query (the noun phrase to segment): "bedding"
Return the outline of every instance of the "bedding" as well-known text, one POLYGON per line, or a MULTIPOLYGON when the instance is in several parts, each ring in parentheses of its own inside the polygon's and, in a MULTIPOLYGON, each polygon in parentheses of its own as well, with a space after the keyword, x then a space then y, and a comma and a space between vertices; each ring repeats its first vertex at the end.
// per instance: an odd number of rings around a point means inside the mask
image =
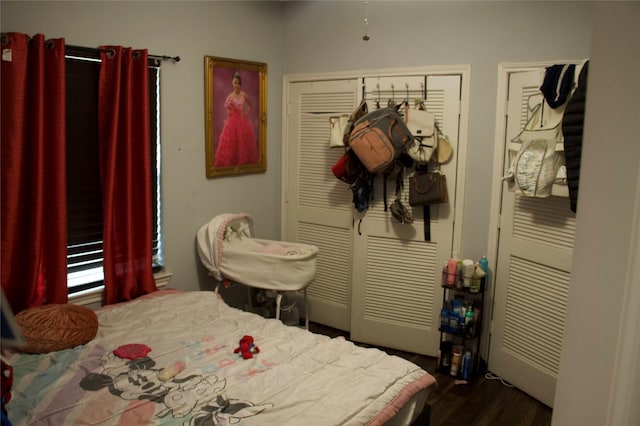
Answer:
POLYGON ((11 353, 8 359, 14 370, 12 397, 7 407, 12 425, 52 425, 85 424, 124 425, 338 425, 409 424, 424 406, 427 393, 436 380, 413 363, 374 348, 363 348, 340 338, 331 338, 230 307, 214 292, 182 292, 160 291, 133 301, 102 308, 97 311, 99 327, 96 337, 84 345, 45 354, 11 353), (236 351, 243 336, 251 336, 259 350, 246 360, 236 351))

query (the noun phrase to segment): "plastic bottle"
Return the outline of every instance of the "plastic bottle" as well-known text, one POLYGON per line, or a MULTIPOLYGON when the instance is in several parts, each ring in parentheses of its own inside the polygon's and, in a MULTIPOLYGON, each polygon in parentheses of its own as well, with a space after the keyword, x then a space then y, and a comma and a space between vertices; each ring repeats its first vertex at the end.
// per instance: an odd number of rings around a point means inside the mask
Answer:
POLYGON ((472 358, 471 353, 468 349, 463 356, 462 365, 462 376, 464 380, 469 381, 471 378, 471 372, 472 368, 471 363, 472 358))
POLYGON ((450 323, 450 315, 449 310, 448 310, 444 308, 441 309, 440 318, 440 329, 445 332, 449 331, 450 323))
POLYGON ((457 375, 460 362, 461 352, 460 354, 460 349, 456 348, 455 350, 454 348, 451 364, 450 375, 455 376, 457 375))
POLYGON ((478 261, 480 267, 485 273, 485 275, 488 271, 488 260, 486 256, 482 256, 482 258, 478 261))
POLYGON ((471 284, 469 290, 472 293, 479 293, 482 289, 482 279, 487 275, 478 264, 476 264, 471 278, 471 284))
POLYGON ((474 319, 474 309, 472 305, 469 305, 466 310, 465 313, 465 326, 469 325, 474 319))
POLYGON ((449 373, 450 369, 451 354, 452 346, 452 341, 445 341, 440 343, 440 358, 439 371, 445 373, 449 373))
POLYGON ((446 278, 445 282, 447 287, 454 287, 456 283, 458 271, 457 273, 457 259, 449 259, 445 267, 446 269, 446 278))
POLYGON ((471 283, 471 279, 473 272, 474 268, 474 264, 473 260, 469 259, 463 259, 462 265, 463 273, 463 286, 467 288, 469 288, 471 283))

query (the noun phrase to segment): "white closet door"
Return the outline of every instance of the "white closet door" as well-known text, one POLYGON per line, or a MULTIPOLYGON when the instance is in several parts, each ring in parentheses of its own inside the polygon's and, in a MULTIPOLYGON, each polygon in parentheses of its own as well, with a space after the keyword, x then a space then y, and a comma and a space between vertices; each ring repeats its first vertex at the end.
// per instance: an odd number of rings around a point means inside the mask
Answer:
MULTIPOLYGON (((449 203, 431 206, 431 241, 425 241, 422 207, 412 208, 414 224, 400 224, 392 218, 389 211, 384 211, 382 178, 376 179, 374 186, 374 200, 358 227, 354 241, 354 259, 351 322, 351 338, 356 341, 435 356, 439 347, 438 320, 442 302, 441 273, 442 266, 451 255, 452 250, 460 109, 461 75, 433 75, 426 78, 427 96, 426 109, 435 113, 437 122, 444 134, 448 135, 454 151, 452 159, 442 167, 447 179, 449 203)), ((382 94, 379 99, 381 106, 386 106, 389 93, 398 103, 405 99, 407 89, 411 103, 420 93, 426 77, 401 76, 381 78, 364 78, 367 99, 374 101, 378 98, 378 89, 382 94)), ((395 184, 388 181, 387 190, 389 204, 395 199, 395 184)), ((406 179, 401 199, 408 209, 408 184, 406 179)))
MULTIPOLYGON (((488 366, 490 370, 547 405, 552 406, 554 397, 564 331, 575 229, 575 214, 570 211, 569 200, 565 197, 533 198, 520 196, 505 182, 502 187, 502 202, 497 267, 495 278, 495 295, 488 366)), ((511 139, 515 137, 527 121, 531 96, 540 94, 539 90, 544 74, 544 67, 537 70, 511 73, 508 79, 508 96, 505 147, 511 139)), ((505 149, 505 170, 508 166, 508 154, 505 149)))
MULTIPOLYGON (((283 237, 288 240, 314 244, 320 248, 315 282, 308 289, 311 321, 350 331, 352 340, 435 356, 439 345, 438 322, 442 296, 440 276, 442 266, 451 255, 456 194, 460 117, 461 73, 424 75, 305 81, 292 82, 288 85, 286 122, 287 142, 284 148, 283 237), (365 213, 358 213, 353 206, 351 189, 332 175, 331 168, 345 151, 339 148, 329 149, 329 117, 343 113, 351 113, 360 101, 363 81, 370 110, 374 109, 374 91, 387 91, 380 103, 385 106, 390 92, 398 103, 408 96, 412 100, 423 95, 423 85, 427 87, 427 109, 435 113, 439 126, 449 138, 454 152, 452 159, 441 168, 447 177, 449 203, 431 207, 431 241, 425 241, 422 208, 413 208, 414 225, 402 225, 391 219, 390 212, 384 211, 382 178, 377 178, 374 185, 374 199, 365 213)), ((390 182, 387 188, 389 203, 394 199, 394 184, 390 182)), ((408 184, 405 177, 404 204, 408 207, 408 184)))
POLYGON ((310 307, 309 320, 336 328, 349 331, 350 319, 353 224, 351 193, 347 185, 336 179, 330 169, 345 151, 340 148, 329 148, 330 127, 329 117, 339 114, 349 114, 357 107, 358 80, 354 79, 305 82, 296 82, 289 85, 288 102, 287 144, 284 148, 284 184, 283 235, 285 239, 319 246, 315 281, 307 288, 310 307))

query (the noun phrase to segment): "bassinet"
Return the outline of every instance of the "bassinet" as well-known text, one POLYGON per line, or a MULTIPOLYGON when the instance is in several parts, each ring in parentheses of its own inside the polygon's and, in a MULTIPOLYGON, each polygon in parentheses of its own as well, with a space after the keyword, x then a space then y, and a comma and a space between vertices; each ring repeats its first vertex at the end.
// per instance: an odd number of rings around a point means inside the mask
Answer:
POLYGON ((276 318, 279 318, 282 292, 304 290, 305 304, 306 309, 306 289, 311 283, 315 276, 318 248, 312 245, 254 238, 253 220, 248 214, 242 213, 235 214, 225 213, 214 217, 211 221, 201 227, 197 234, 198 250, 200 258, 210 275, 220 282, 229 281, 257 288, 276 291, 276 318))

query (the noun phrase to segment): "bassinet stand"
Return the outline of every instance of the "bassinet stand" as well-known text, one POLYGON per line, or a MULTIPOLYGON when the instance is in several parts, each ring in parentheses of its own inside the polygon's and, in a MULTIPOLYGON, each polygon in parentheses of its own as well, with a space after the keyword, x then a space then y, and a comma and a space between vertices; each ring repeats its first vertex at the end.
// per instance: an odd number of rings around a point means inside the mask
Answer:
MULTIPOLYGON (((305 329, 308 330, 309 328, 309 305, 307 295, 307 286, 303 290, 304 303, 305 311, 305 329)), ((281 305, 282 299, 282 293, 277 291, 276 292, 276 308, 275 319, 280 320, 281 305)), ((247 286, 248 298, 251 303, 252 299, 251 294, 251 287, 247 286)), ((217 294, 219 293, 219 287, 224 283, 218 283, 215 288, 214 292, 217 294)))

